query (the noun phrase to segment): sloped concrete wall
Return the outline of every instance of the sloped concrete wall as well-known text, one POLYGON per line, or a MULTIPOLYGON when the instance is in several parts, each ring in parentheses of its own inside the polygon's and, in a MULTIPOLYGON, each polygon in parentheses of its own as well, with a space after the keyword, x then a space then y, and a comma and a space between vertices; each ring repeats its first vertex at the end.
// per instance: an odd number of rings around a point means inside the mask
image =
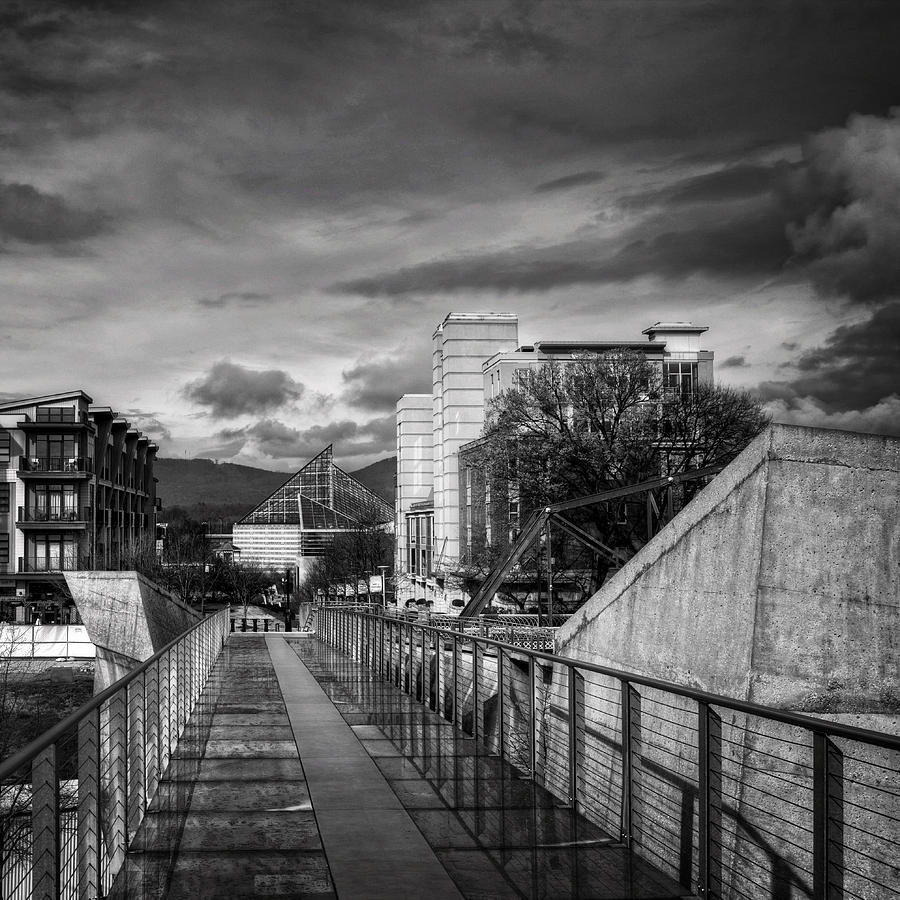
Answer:
POLYGON ((95 693, 104 689, 199 621, 200 614, 179 601, 166 591, 134 571, 82 571, 65 573, 66 582, 90 637, 97 648, 97 659, 95 671, 95 693))
MULTIPOLYGON (((558 631, 558 653, 767 705, 853 721, 855 725, 893 732, 900 730, 900 443, 898 439, 790 426, 771 426, 558 631)), ((723 818, 721 836, 722 896, 800 895, 811 891, 809 845, 811 824, 811 750, 802 731, 723 711, 723 818)), ((686 884, 696 869, 697 770, 695 705, 643 688, 640 693, 636 848, 686 884)), ((858 836, 852 862, 860 871, 882 856, 884 844, 858 836)), ((587 761, 589 783, 604 784, 603 761, 587 761)), ((621 732, 621 709, 612 701, 610 738, 621 732)), ((601 678, 586 673, 586 695, 599 694, 601 678)), ((884 840, 884 820, 861 823, 884 840)), ((859 745, 848 775, 871 754, 859 745)), ((858 877, 847 872, 845 886, 866 894, 858 877)), ((604 724, 588 716, 587 731, 602 735, 604 724)), ((874 799, 867 797, 856 805, 869 810, 874 799)), ((886 877, 874 862, 873 879, 886 877)))
POLYGON ((558 631, 558 652, 756 702, 809 711, 879 710, 887 696, 900 694, 900 446, 899 439, 793 426, 772 425, 558 631))

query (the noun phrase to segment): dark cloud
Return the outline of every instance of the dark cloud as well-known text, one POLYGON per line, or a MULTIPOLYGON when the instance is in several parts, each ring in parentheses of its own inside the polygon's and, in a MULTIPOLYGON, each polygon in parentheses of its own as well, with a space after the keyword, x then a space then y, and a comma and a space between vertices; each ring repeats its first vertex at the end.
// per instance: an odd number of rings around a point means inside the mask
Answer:
POLYGON ((574 187, 592 184, 602 181, 604 177, 603 173, 596 171, 586 171, 568 175, 539 184, 534 190, 535 193, 541 193, 554 192, 568 189, 574 187))
POLYGON ((781 345, 782 348, 790 352, 792 352, 798 348, 799 344, 796 342, 782 342, 781 345))
POLYGON ((745 357, 742 355, 728 357, 719 364, 719 368, 739 368, 748 366, 745 357))
POLYGON ((12 240, 30 244, 57 244, 92 237, 105 231, 109 224, 108 218, 100 212, 80 210, 70 205, 62 197, 41 192, 31 185, 0 182, 0 239, 12 240))
POLYGON ((529 19, 527 6, 521 4, 517 11, 508 10, 505 14, 487 17, 470 26, 464 21, 458 33, 469 41, 469 51, 474 55, 484 55, 496 61, 516 66, 532 61, 545 62, 556 62, 568 53, 570 46, 566 42, 555 37, 551 33, 536 26, 529 19))
POLYGON ((628 195, 617 201, 621 207, 641 208, 657 205, 673 207, 686 204, 719 202, 757 196, 771 191, 790 168, 785 162, 772 166, 764 166, 744 164, 726 167, 712 172, 684 179, 664 188, 628 195))
POLYGON ((877 303, 900 295, 900 117, 900 107, 886 118, 853 115, 846 127, 827 130, 808 139, 804 148, 804 162, 785 187, 784 201, 792 207, 792 221, 787 231, 798 260, 805 263, 816 288, 825 295, 842 296, 861 303, 877 303))
POLYGON ((205 376, 186 385, 181 392, 185 398, 200 405, 209 407, 213 416, 219 418, 232 418, 243 414, 263 412, 281 407, 300 399, 306 390, 303 385, 294 381, 287 372, 277 369, 258 371, 224 360, 215 363, 205 376))
POLYGON ((242 428, 220 430, 215 436, 221 443, 217 447, 230 449, 232 457, 242 450, 251 450, 272 458, 284 458, 301 459, 312 457, 330 444, 334 445, 336 455, 343 457, 355 457, 394 452, 396 436, 394 416, 389 415, 371 420, 362 424, 349 420, 342 420, 324 425, 318 425, 305 429, 297 429, 277 420, 268 418, 242 428))
POLYGON ((270 293, 248 292, 229 292, 221 294, 214 298, 204 297, 197 300, 198 305, 210 308, 222 308, 228 305, 247 306, 258 306, 273 299, 270 293))
POLYGON ((774 202, 736 204, 725 217, 721 211, 701 209, 692 217, 664 216, 650 218, 625 234, 625 242, 616 246, 584 239, 545 247, 520 247, 488 254, 473 255, 427 263, 369 277, 339 282, 331 287, 332 292, 361 294, 369 297, 468 291, 539 292, 581 284, 623 282, 648 275, 680 279, 695 273, 712 273, 734 277, 769 275, 778 272, 790 255, 781 214, 774 202))
POLYGON ((824 345, 802 354, 795 363, 797 373, 795 377, 781 381, 767 381, 760 385, 759 392, 764 401, 780 400, 789 408, 795 407, 806 399, 812 400, 828 414, 863 410, 874 406, 884 399, 900 392, 900 300, 883 306, 861 323, 838 328, 826 341, 824 345))
POLYGON ((344 387, 341 399, 353 406, 374 411, 394 411, 399 398, 405 393, 421 393, 430 391, 430 368, 427 349, 419 349, 413 354, 399 350, 391 358, 361 361, 341 374, 344 387))

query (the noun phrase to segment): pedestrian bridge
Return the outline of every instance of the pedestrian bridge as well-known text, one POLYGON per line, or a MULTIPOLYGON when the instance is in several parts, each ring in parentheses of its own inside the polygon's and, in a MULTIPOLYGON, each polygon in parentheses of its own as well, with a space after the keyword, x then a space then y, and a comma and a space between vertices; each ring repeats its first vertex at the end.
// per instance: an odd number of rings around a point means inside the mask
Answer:
POLYGON ((683 897, 869 898, 900 897, 900 738, 746 703, 484 637, 336 605, 319 608, 314 633, 231 632, 227 611, 205 620, 0 767, 3 898, 63 898, 425 897, 668 898, 683 897))

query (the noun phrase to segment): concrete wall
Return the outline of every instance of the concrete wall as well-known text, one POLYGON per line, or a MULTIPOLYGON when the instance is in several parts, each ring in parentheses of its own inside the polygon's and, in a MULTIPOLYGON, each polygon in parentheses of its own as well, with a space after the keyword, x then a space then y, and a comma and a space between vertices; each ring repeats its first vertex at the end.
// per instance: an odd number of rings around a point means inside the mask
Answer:
MULTIPOLYGON (((900 722, 900 439, 779 425, 769 428, 559 630, 558 653, 771 706, 851 720, 858 726, 897 733, 900 722)), ((765 720, 722 711, 723 816, 720 854, 723 896, 802 896, 809 892, 812 755, 808 733, 765 720)), ((643 688, 636 701, 639 707, 635 847, 673 875, 687 880, 696 869, 697 772, 695 703, 643 688)), ((883 861, 886 847, 900 839, 900 823, 878 818, 885 796, 876 790, 897 764, 858 744, 846 746, 845 774, 860 783, 845 782, 845 821, 863 830, 844 830, 846 865, 878 881, 891 877, 883 861)), ((587 745, 608 745, 613 767, 622 763, 614 745, 621 728, 621 706, 600 677, 585 673, 588 707, 604 708, 588 718, 587 745)), ((586 759, 588 781, 602 785, 609 765, 600 751, 586 759)), ((865 881, 847 870, 844 886, 866 896, 865 881)))
POLYGON ((102 690, 201 620, 199 614, 136 572, 85 571, 65 573, 66 582, 91 640, 97 648, 97 660, 95 670, 95 692, 102 690))
POLYGON ((879 710, 885 696, 900 694, 900 439, 775 424, 768 429, 558 631, 559 653, 775 706, 812 711, 879 710))

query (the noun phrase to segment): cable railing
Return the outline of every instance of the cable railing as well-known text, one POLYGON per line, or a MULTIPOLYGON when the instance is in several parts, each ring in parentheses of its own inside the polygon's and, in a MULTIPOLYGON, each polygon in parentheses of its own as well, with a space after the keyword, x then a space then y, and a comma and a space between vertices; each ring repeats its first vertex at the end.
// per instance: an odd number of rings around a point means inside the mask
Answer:
POLYGON ((128 848, 140 828, 161 780, 171 774, 174 751, 229 632, 227 608, 197 624, 52 728, 0 764, 0 895, 6 900, 78 900, 108 896, 128 848))
POLYGON ((338 608, 343 610, 378 614, 428 625, 435 628, 488 638, 505 643, 539 650, 552 651, 555 645, 556 630, 569 616, 563 615, 509 614, 505 613, 481 614, 467 618, 427 610, 422 606, 399 607, 382 605, 377 603, 333 602, 327 604, 328 608, 338 608))
POLYGON ((420 701, 613 836, 703 898, 900 898, 900 737, 757 704, 492 639, 365 610, 331 605, 318 607, 318 635, 420 701))

